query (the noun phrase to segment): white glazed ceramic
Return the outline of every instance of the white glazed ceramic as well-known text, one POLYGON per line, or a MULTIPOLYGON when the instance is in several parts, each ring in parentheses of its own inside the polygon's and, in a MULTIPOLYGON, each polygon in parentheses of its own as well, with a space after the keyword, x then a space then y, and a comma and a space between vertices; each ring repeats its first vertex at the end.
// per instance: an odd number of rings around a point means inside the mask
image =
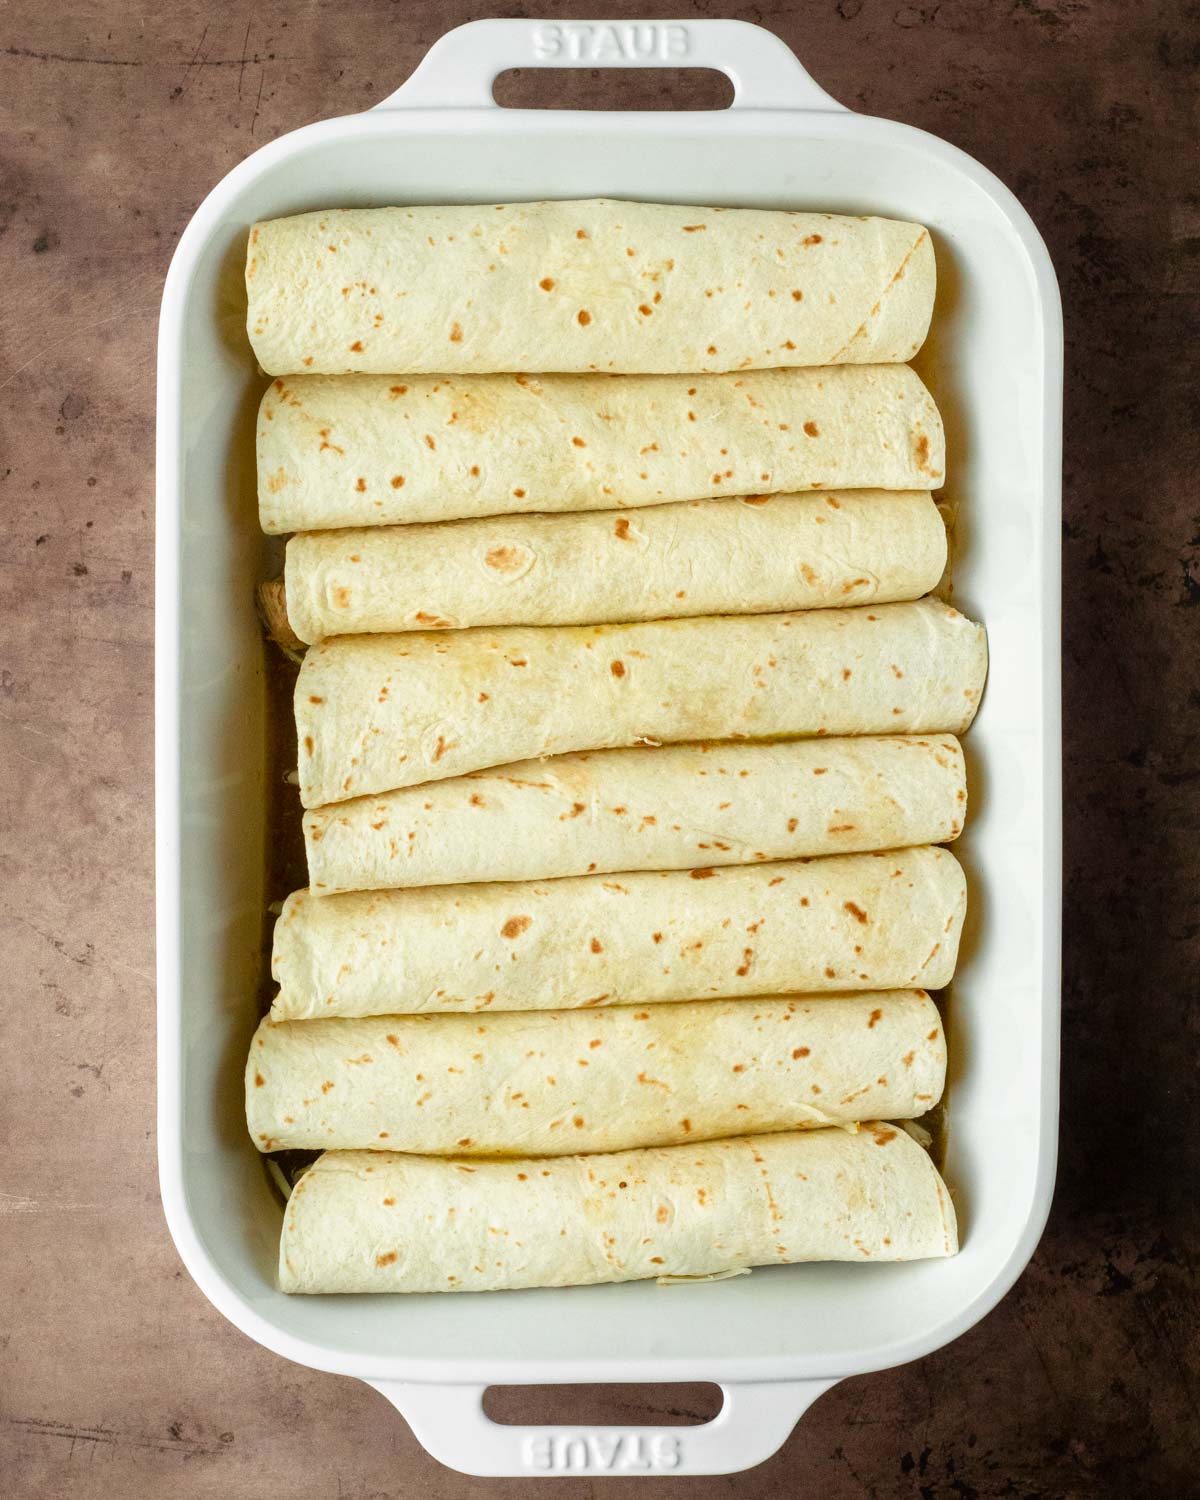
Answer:
POLYGON ((442 37, 403 87, 372 111, 303 128, 261 149, 214 188, 183 234, 166 283, 160 327, 157 484, 157 795, 160 1174, 166 1217, 187 1268, 212 1302, 248 1336, 298 1363, 367 1380, 397 1405, 427 1449, 445 1464, 475 1474, 733 1472, 766 1459, 817 1395, 841 1378, 910 1361, 957 1337, 995 1306, 1028 1262, 1048 1213, 1055 1165, 1058 1055, 1060 826, 1059 600, 1061 309, 1048 253, 1024 210, 992 175, 958 150, 915 129, 845 111, 816 86, 785 46, 767 31, 733 21, 567 24, 481 20, 442 37), (251 591, 277 557, 256 526, 253 413, 263 384, 245 339, 241 272, 247 226, 256 219, 333 206, 598 196, 871 213, 921 220, 935 235, 940 280, 935 332, 918 363, 947 419, 951 497, 961 502, 955 602, 988 624, 992 668, 983 706, 967 741, 972 805, 962 848, 973 904, 953 999, 950 1138, 946 1169, 964 1234, 957 1258, 913 1265, 775 1267, 724 1283, 663 1288, 650 1284, 476 1295, 284 1298, 274 1284, 281 1209, 243 1124, 241 1065, 254 1024, 263 901, 285 894, 264 891, 264 654, 251 591), (704 65, 729 75, 737 93, 731 109, 702 114, 504 111, 492 102, 492 80, 507 67, 704 65), (488 1383, 718 1381, 726 1405, 707 1426, 657 1429, 525 1428, 492 1424, 480 1407, 488 1383))

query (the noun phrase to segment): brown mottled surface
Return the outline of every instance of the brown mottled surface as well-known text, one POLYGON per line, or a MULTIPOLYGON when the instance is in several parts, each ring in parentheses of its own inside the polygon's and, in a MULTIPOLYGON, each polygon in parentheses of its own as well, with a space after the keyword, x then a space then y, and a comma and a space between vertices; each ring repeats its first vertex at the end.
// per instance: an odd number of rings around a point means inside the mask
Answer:
MULTIPOLYGON (((154 1168, 151 793, 152 448, 155 306, 173 244, 203 193, 252 148, 304 122, 370 105, 392 89, 442 30, 481 12, 451 2, 180 0, 171 5, 8 0, 0 21, 0 800, 5 1156, 0 1178, 0 1467, 5 1495, 37 1497, 452 1497, 529 1492, 527 1484, 468 1480, 437 1467, 373 1390, 288 1364, 249 1342, 214 1312, 181 1269, 160 1216, 154 1168)), ((810 0, 806 2, 725 7, 779 31, 836 98, 944 135, 984 161, 1019 193, 1048 238, 1062 278, 1068 324, 1065 566, 1067 806, 1064 1135, 1057 1205, 1034 1264, 1000 1308, 959 1342, 912 1367, 842 1383, 813 1408, 779 1456, 736 1480, 659 1481, 653 1494, 803 1497, 1178 1496, 1196 1493, 1196 1109, 1200 746, 1200 463, 1194 409, 1199 202, 1191 89, 1200 48, 1195 7, 1180 0, 810 0)), ((702 1409, 702 1392, 668 1389, 594 1395, 583 1419, 702 1409)), ((579 85, 589 100, 630 99, 631 82, 598 76, 579 85)), ((529 1391, 498 1398, 507 1413, 569 1414, 529 1391)), ((666 103, 669 80, 651 73, 633 86, 666 103)), ((592 5, 547 3, 533 12, 588 15, 592 5)), ((572 1479, 554 1493, 581 1500, 593 1486, 572 1479)), ((721 12, 700 0, 667 11, 721 12)))

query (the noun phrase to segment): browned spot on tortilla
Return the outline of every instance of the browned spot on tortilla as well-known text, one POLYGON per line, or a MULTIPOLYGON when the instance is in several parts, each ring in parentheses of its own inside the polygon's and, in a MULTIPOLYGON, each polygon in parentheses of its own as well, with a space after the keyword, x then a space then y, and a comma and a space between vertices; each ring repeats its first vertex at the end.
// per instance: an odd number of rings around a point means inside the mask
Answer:
POLYGON ((660 1087, 669 1092, 669 1085, 662 1081, 652 1077, 643 1071, 638 1073, 637 1077, 637 1081, 643 1085, 660 1087))
POLYGON ((389 387, 389 399, 394 399, 399 396, 406 394, 408 389, 407 385, 400 384, 389 387))
POLYGON ((356 481, 355 488, 356 492, 362 493, 366 491, 366 482, 364 477, 359 476, 356 481))
POLYGON ((822 236, 819 234, 811 234, 804 237, 803 246, 810 246, 822 243, 822 236))
POLYGON ((548 276, 541 279, 538 283, 541 289, 547 292, 553 290, 555 283, 554 279, 548 276))
POLYGON ((394 1206, 396 1201, 393 1196, 387 1196, 382 1201, 384 1206, 394 1206))
POLYGON ((652 939, 655 944, 661 943, 663 935, 661 932, 656 932, 652 934, 652 939))
POLYGON ((715 875, 716 871, 711 867, 701 867, 703 868, 693 869, 690 873, 692 879, 706 879, 715 875))
POLYGON ((254 1079, 254 1087, 261 1087, 265 1085, 265 1080, 261 1073, 256 1071, 254 1079))
POLYGON ((603 947, 597 938, 593 936, 590 940, 590 951, 594 954, 598 954, 603 951, 603 947))
POLYGON ((792 290, 791 295, 793 300, 797 302, 801 301, 803 298, 803 294, 801 290, 792 290))
POLYGON ((322 1094, 325 1094, 335 1086, 334 1082, 328 1080, 323 1082, 320 1086, 322 1094))
POLYGON ((896 1138, 898 1132, 886 1127, 880 1127, 873 1134, 874 1143, 879 1146, 885 1145, 896 1138))
POLYGON ((351 352, 363 352, 363 343, 359 340, 357 340, 349 346, 351 352))
POLYGON ((795 1048, 792 1052, 793 1061, 810 1055, 810 1048, 803 1046, 795 1048))
POLYGON ((511 940, 516 938, 528 929, 533 919, 527 915, 519 915, 508 918, 501 928, 501 936, 511 940))
POLYGON ((617 538, 628 541, 630 533, 630 523, 628 518, 622 517, 616 520, 614 524, 614 533, 617 538))
POLYGON ((432 629, 449 628, 453 624, 450 620, 419 610, 414 617, 417 622, 432 629))
POLYGON ((803 431, 810 437, 815 438, 819 436, 819 428, 815 422, 808 420, 803 425, 803 431))
POLYGON ((452 327, 449 336, 449 342, 461 342, 463 337, 461 325, 456 321, 452 323, 452 327))
POLYGON ((832 833, 850 831, 854 831, 855 825, 829 825, 827 832, 832 833))
POLYGON ((843 908, 849 913, 861 924, 866 925, 868 922, 868 914, 852 901, 844 901, 843 908))
POLYGON ((868 1021, 868 1029, 872 1029, 878 1021, 882 1019, 883 1010, 876 1008, 871 1011, 868 1021))
POLYGON ((520 568, 523 558, 521 549, 507 545, 501 545, 489 549, 485 556, 486 565, 499 572, 506 573, 515 571, 520 568))
MULTIPOLYGON (((394 1263, 397 1259, 397 1252, 391 1251, 376 1256, 376 1266, 382 1268, 394 1263)), ((395 1200, 385 1200, 386 1203, 395 1200)))
POLYGON ((514 488, 512 492, 514 497, 520 499, 525 497, 526 491, 522 488, 514 488))
POLYGON ((929 465, 929 458, 930 448, 928 436, 922 432, 917 438, 914 445, 914 455, 918 469, 927 473, 931 472, 929 465))
POLYGON ((610 672, 614 677, 621 678, 626 675, 626 669, 623 662, 619 660, 613 660, 610 664, 610 672))
POLYGON ((577 315, 577 321, 582 326, 587 326, 592 321, 590 312, 585 309, 580 309, 577 315))
POLYGON ((304 747, 307 754, 312 755, 314 750, 314 742, 312 736, 306 736, 304 740, 304 747))
POLYGON ((398 474, 391 477, 390 484, 393 489, 398 489, 404 486, 405 482, 405 475, 398 474))
POLYGON ((559 821, 569 820, 579 816, 585 811, 585 804, 580 802, 574 802, 571 811, 566 813, 560 814, 559 821))
POLYGON ((447 744, 443 736, 439 734, 437 740, 432 760, 437 762, 449 748, 453 748, 453 744, 447 744))
POLYGON ((479 793, 472 793, 469 799, 469 804, 473 806, 480 807, 486 806, 485 800, 479 793))

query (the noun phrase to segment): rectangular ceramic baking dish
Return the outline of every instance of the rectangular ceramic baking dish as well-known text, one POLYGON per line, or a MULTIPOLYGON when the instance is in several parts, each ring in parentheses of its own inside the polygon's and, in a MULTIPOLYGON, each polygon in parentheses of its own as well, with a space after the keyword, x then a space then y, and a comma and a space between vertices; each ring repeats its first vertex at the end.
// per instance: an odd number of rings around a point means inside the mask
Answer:
POLYGON ((908 126, 846 112, 816 86, 785 46, 766 30, 730 21, 563 24, 499 19, 474 23, 443 36, 400 90, 371 111, 306 127, 263 148, 215 187, 183 233, 166 282, 160 325, 157 475, 157 844, 160 1174, 166 1217, 186 1267, 217 1308, 250 1337, 298 1363, 367 1380, 397 1405, 430 1453, 452 1467, 477 1474, 735 1472, 769 1456, 813 1399, 839 1379, 916 1359, 955 1338, 994 1307, 1029 1260, 1049 1210, 1057 1124, 1060 838, 1059 571, 1062 326, 1056 280, 1044 245, 1019 203, 991 174, 954 147, 908 126), (940 274, 934 331, 917 364, 946 417, 950 498, 960 502, 954 602, 988 624, 992 666, 984 704, 967 742, 972 811, 961 847, 973 900, 951 1012, 950 1134, 945 1168, 964 1232, 956 1259, 903 1265, 778 1267, 724 1283, 664 1288, 649 1284, 455 1296, 285 1298, 274 1286, 281 1209, 243 1124, 242 1063, 255 1020, 263 902, 284 893, 264 891, 266 658, 253 603, 254 585, 278 564, 256 524, 253 417, 263 384, 245 339, 242 273, 246 230, 254 220, 329 206, 600 196, 869 213, 919 220, 933 231, 940 274), (526 1428, 491 1424, 480 1403, 489 1383, 718 1381, 726 1405, 706 1427, 652 1429, 526 1428), (731 78, 736 96, 729 110, 681 114, 512 111, 494 105, 492 81, 512 66, 713 67, 731 78))

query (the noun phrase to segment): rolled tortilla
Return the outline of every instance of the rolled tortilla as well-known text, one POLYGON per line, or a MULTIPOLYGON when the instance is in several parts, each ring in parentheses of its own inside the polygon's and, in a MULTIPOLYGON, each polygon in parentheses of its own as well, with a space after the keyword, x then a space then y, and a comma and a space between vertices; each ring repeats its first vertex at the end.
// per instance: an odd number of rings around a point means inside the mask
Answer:
POLYGON ((281 1233, 279 1286, 290 1293, 482 1291, 626 1281, 664 1276, 716 1276, 753 1266, 811 1261, 900 1261, 953 1255, 959 1248, 954 1204, 927 1153, 901 1129, 875 1122, 853 1133, 837 1129, 757 1136, 613 1154, 479 1163, 382 1153, 329 1152, 303 1175, 290 1196, 281 1233))
POLYGON ((924 848, 714 870, 712 878, 696 882, 687 871, 317 896, 305 889, 290 895, 275 926, 272 971, 281 988, 270 1013, 272 1021, 397 1014, 537 1010, 769 994, 945 986, 953 974, 966 902, 965 876, 946 849, 924 848))
POLYGON ((259 1149, 382 1149, 445 1155, 548 1155, 622 1149, 863 1120, 916 1118, 937 1104, 944 1086, 946 1054, 940 1015, 924 990, 900 990, 834 997, 760 997, 600 1009, 502 1013, 488 1016, 391 1016, 259 1024, 245 1069, 248 1128, 259 1149))
POLYGON ((271 374, 375 372, 601 371, 682 372, 907 360, 919 349, 929 325, 935 289, 935 261, 928 233, 918 224, 883 219, 744 209, 729 210, 596 199, 585 201, 329 210, 260 223, 250 231, 247 259, 248 333, 261 366, 271 374))
POLYGON ((946 534, 939 512, 928 492, 858 491, 690 502, 646 508, 630 515, 601 512, 575 515, 519 516, 428 525, 299 534, 286 545, 286 603, 288 620, 299 639, 311 643, 332 635, 511 625, 587 624, 728 613, 758 613, 917 599, 936 585, 946 562, 946 534))
POLYGON ((600 510, 710 497, 830 488, 932 489, 942 485, 945 467, 944 433, 936 406, 914 371, 901 365, 699 376, 296 377, 276 380, 261 400, 257 436, 260 523, 268 533, 434 521, 508 513, 600 510))
POLYGON ((770 744, 698 745, 598 752, 529 762, 310 810, 303 819, 310 885, 315 894, 496 881, 523 881, 636 870, 689 870, 694 881, 715 867, 947 842, 961 833, 967 798, 962 750, 951 735, 870 737, 770 744))
POLYGON ((309 808, 534 757, 648 742, 892 733, 960 732, 974 717, 987 667, 984 629, 937 600, 918 602, 781 615, 707 617, 619 625, 531 627, 330 638, 307 651, 295 688, 301 799, 309 808))

